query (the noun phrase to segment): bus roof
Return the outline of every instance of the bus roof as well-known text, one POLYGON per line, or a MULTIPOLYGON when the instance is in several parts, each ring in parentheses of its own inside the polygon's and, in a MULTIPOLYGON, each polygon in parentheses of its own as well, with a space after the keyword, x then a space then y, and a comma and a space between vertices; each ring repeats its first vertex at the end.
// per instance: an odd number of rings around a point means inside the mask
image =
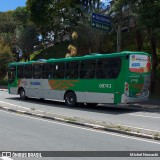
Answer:
POLYGON ((92 53, 84 56, 74 57, 61 58, 57 59, 52 58, 47 60, 43 59, 37 60, 37 61, 21 62, 13 62, 9 64, 9 66, 12 65, 20 65, 31 64, 46 63, 46 62, 48 63, 59 62, 63 62, 77 60, 91 59, 104 58, 120 57, 121 57, 132 54, 138 54, 147 55, 149 54, 145 52, 141 52, 137 51, 139 52, 123 51, 124 52, 112 53, 106 54, 92 53))

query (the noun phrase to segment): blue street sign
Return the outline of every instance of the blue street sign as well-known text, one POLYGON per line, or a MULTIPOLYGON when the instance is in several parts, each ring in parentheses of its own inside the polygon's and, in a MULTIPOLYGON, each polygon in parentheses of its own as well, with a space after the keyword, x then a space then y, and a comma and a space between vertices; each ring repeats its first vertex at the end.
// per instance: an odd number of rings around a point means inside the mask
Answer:
POLYGON ((97 22, 106 24, 111 25, 111 18, 109 16, 105 16, 100 14, 92 13, 92 23, 94 21, 95 22, 96 21, 97 22))
POLYGON ((111 31, 111 25, 106 24, 97 22, 92 22, 92 28, 94 28, 102 30, 109 32, 111 31))

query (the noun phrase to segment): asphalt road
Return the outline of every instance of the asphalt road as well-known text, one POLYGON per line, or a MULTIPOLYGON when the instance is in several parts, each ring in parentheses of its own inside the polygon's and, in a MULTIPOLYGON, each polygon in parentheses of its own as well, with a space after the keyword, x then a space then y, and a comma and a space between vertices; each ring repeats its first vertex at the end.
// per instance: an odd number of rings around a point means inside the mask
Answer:
MULTIPOLYGON (((88 129, 51 121, 43 120, 16 114, 3 111, 0 111, 0 151, 159 151, 160 147, 160 142, 138 138, 131 137, 122 135, 88 129)), ((94 158, 85 158, 79 159, 92 159, 94 158)), ((67 159, 76 159, 72 157, 73 158, 64 158, 67 159)), ((99 159, 107 159, 105 158, 96 158, 99 159)), ((150 157, 144 159, 152 159, 150 157)), ((116 158, 110 158, 113 159, 118 159, 116 158)), ((15 160, 17 158, 12 158, 15 160)), ((120 159, 125 159, 124 157, 120 159)))
POLYGON ((120 124, 130 126, 149 129, 151 130, 155 130, 160 131, 160 112, 139 111, 137 110, 129 109, 111 108, 106 106, 88 107, 81 107, 69 108, 62 103, 58 102, 51 101, 45 100, 46 101, 41 101, 38 99, 31 99, 24 101, 20 100, 19 96, 13 95, 11 95, 6 92, 0 91, 0 102, 3 102, 12 104, 17 105, 23 107, 35 109, 49 112, 53 112, 57 114, 65 115, 70 116, 88 118, 86 119, 91 119, 99 121, 104 121, 112 123, 120 124))

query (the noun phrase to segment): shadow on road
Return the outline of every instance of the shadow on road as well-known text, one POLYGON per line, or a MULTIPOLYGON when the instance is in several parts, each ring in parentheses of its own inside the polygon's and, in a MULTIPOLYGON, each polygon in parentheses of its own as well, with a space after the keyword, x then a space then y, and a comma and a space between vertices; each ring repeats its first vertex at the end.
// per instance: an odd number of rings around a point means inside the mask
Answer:
MULTIPOLYGON (((141 108, 136 107, 138 106, 133 107, 133 105, 132 104, 132 108, 128 108, 124 105, 117 106, 112 104, 100 104, 96 106, 91 106, 93 105, 88 106, 84 105, 78 105, 74 107, 69 107, 64 104, 64 102, 59 102, 50 100, 46 100, 33 98, 29 98, 26 100, 22 100, 18 97, 10 98, 5 98, 8 99, 21 102, 26 102, 34 105, 34 104, 38 105, 37 104, 41 105, 46 106, 46 105, 50 107, 58 107, 63 109, 74 110, 72 109, 77 110, 91 112, 103 113, 117 115, 121 114, 132 113, 142 111, 141 108)), ((30 109, 31 108, 39 109, 38 106, 34 106, 30 105, 30 109)), ((144 112, 148 112, 150 111, 146 111, 144 112)))

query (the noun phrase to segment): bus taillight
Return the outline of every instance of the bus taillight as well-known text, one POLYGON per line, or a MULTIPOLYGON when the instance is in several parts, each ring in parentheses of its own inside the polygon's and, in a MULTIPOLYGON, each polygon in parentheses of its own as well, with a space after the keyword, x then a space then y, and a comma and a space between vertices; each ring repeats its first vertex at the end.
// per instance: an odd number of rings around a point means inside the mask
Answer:
POLYGON ((129 85, 126 81, 125 83, 125 88, 124 92, 125 90, 125 95, 129 96, 129 85))

